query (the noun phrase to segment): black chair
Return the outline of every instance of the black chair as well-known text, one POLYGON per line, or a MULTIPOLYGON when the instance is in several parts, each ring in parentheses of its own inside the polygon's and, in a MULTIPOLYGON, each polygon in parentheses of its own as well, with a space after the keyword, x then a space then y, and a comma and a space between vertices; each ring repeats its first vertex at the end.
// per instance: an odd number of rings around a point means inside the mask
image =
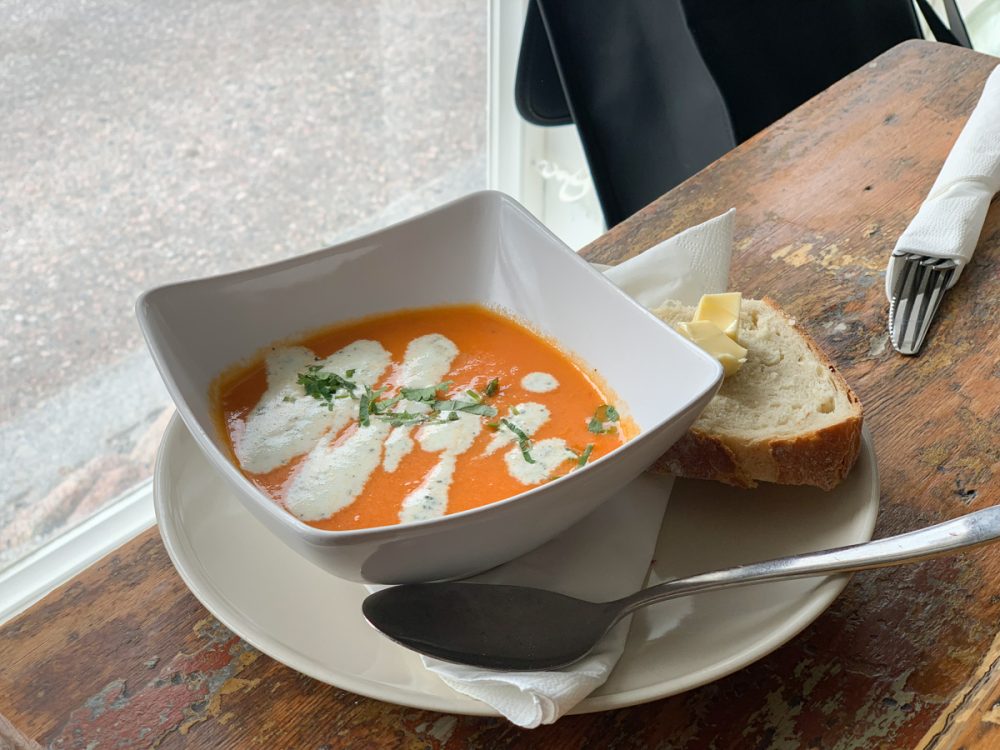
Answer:
MULTIPOLYGON (((607 225, 613 226, 848 73, 904 40, 922 37, 912 0, 579 0, 531 0, 525 26, 514 94, 520 112, 528 121, 543 125, 576 123, 607 225)), ((953 0, 946 0, 952 32, 937 17, 924 0, 917 1, 937 40, 971 47, 953 0)))

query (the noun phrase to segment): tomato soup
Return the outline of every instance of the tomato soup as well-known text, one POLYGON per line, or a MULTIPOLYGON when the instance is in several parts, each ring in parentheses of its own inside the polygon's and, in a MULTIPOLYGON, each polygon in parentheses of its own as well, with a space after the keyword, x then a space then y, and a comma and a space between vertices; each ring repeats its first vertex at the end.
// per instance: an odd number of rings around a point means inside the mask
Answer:
POLYGON ((618 447, 635 432, 593 372, 517 321, 478 305, 464 305, 400 311, 325 329, 296 342, 271 346, 255 363, 222 376, 214 387, 218 418, 237 465, 250 480, 299 519, 318 528, 340 530, 373 527, 435 518, 507 498, 584 466, 618 447))

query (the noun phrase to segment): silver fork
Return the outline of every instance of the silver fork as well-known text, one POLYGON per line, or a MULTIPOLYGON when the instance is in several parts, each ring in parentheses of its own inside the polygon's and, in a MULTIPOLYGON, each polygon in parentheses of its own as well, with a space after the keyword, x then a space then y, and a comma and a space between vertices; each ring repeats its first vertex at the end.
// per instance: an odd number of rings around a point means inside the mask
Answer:
POLYGON ((914 355, 919 352, 941 300, 951 281, 957 267, 955 260, 930 257, 897 249, 892 256, 902 259, 902 269, 898 272, 890 302, 889 319, 890 340, 895 349, 905 355, 914 355))

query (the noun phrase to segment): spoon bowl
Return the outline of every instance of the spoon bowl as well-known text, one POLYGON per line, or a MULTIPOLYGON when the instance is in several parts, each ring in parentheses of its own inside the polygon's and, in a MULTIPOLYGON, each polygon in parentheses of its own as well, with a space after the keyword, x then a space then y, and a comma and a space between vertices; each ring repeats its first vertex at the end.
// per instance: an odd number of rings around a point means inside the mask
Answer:
POLYGON ((619 617, 617 603, 592 603, 547 590, 509 585, 496 585, 465 582, 403 585, 384 589, 367 597, 362 606, 364 616, 391 639, 412 650, 443 660, 493 669, 526 671, 555 669, 583 658, 619 617), (539 627, 539 623, 560 623, 565 626, 539 627))
POLYGON ((660 583, 618 600, 607 602, 590 602, 546 590, 526 587, 465 582, 450 582, 403 585, 380 590, 366 598, 361 609, 370 623, 393 640, 419 653, 446 661, 490 669, 527 671, 559 669, 586 656, 617 621, 641 607, 686 595, 756 583, 885 567, 920 561, 995 541, 1000 537, 1000 506, 994 506, 930 527, 866 543, 749 564, 660 583))

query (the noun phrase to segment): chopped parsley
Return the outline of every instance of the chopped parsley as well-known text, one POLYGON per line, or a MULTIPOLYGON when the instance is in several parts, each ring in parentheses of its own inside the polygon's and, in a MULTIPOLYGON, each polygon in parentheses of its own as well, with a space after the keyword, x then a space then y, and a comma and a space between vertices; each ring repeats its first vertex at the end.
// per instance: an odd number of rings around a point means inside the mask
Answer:
POLYGON ((347 378, 353 376, 354 370, 350 370, 342 376, 332 372, 322 372, 322 365, 309 365, 305 373, 299 373, 297 383, 303 386, 305 394, 324 402, 329 409, 333 408, 333 400, 337 398, 352 397, 358 385, 347 378))
POLYGON ((534 464, 535 462, 530 453, 531 445, 530 439, 524 431, 508 419, 502 418, 499 423, 508 429, 517 437, 520 450, 525 461, 530 464, 534 464))
POLYGON ((584 450, 579 456, 577 462, 577 467, 583 467, 587 463, 594 448, 594 444, 588 444, 584 450))
MULTIPOLYGON (((485 397, 471 388, 464 392, 470 399, 442 399, 438 396, 451 387, 453 381, 446 381, 427 387, 402 387, 396 395, 385 398, 381 397, 389 388, 383 387, 374 389, 367 385, 361 385, 351 380, 357 369, 347 369, 343 375, 322 370, 322 365, 309 365, 305 371, 298 374, 297 383, 303 387, 305 394, 323 402, 331 411, 335 400, 350 398, 358 400, 358 420, 361 426, 369 427, 374 416, 395 427, 422 424, 440 424, 458 420, 461 412, 489 418, 497 417, 497 409, 483 402, 485 397), (429 409, 425 412, 392 411, 403 400, 426 405, 429 409)), ((499 381, 495 377, 486 385, 485 396, 495 395, 499 389, 499 381)), ((526 459, 533 462, 524 445, 530 445, 522 431, 519 436, 526 459)), ((486 425, 497 430, 501 424, 497 422, 491 422, 486 425)), ((291 402, 296 398, 288 394, 283 400, 291 402)))
POLYGON ((411 401, 426 403, 434 402, 437 398, 437 392, 446 390, 452 385, 452 381, 445 381, 432 386, 421 388, 410 388, 404 387, 400 389, 401 397, 411 401))
POLYGON ((379 416, 391 413, 388 411, 402 399, 401 394, 388 399, 378 399, 370 401, 369 410, 369 414, 379 416))
POLYGON ((609 404, 603 404, 596 409, 593 416, 589 419, 587 427, 589 431, 595 434, 601 434, 612 431, 605 427, 605 423, 613 423, 619 421, 620 417, 619 413, 615 407, 609 404))
POLYGON ((472 414, 489 417, 493 417, 497 415, 497 411, 495 407, 473 401, 451 400, 434 401, 433 410, 441 412, 447 411, 454 412, 460 411, 472 414))
POLYGON ((365 386, 365 392, 361 395, 359 403, 359 423, 366 428, 370 425, 370 419, 371 405, 374 394, 370 387, 365 386))
POLYGON ((496 395, 499 390, 499 378, 492 378, 487 384, 484 390, 484 395, 487 397, 492 397, 496 395))
POLYGON ((378 416, 393 427, 410 426, 423 423, 429 421, 430 415, 423 413, 403 412, 389 412, 378 416))

